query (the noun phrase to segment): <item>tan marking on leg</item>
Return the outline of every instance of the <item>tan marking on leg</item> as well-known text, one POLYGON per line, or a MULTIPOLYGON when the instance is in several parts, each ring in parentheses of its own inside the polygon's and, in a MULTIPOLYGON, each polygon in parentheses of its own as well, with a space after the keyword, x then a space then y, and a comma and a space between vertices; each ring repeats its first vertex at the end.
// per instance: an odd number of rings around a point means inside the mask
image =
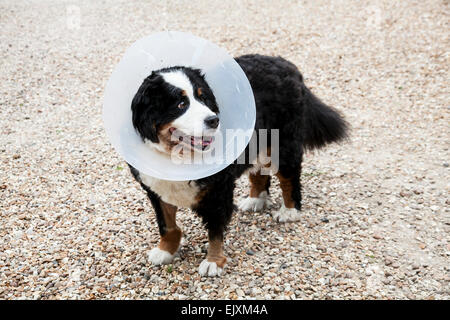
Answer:
POLYGON ((177 250, 181 241, 182 233, 181 229, 176 225, 176 215, 177 207, 160 200, 161 206, 163 213, 167 231, 160 239, 159 248, 168 252, 174 254, 177 250))
MULTIPOLYGON (((269 179, 270 179, 270 175, 263 175, 261 174, 261 170, 257 171, 259 172, 254 173, 250 172, 249 176, 250 186, 250 197, 254 198, 258 198, 261 192, 266 191, 266 187, 269 179)), ((271 154, 271 150, 272 149, 268 148, 265 153, 266 157, 270 158, 271 154)), ((271 167, 271 163, 269 162, 270 163, 265 163, 263 166, 267 168, 271 167)), ((261 151, 258 156, 258 158, 261 154, 261 151)))
POLYGON ((210 262, 214 262, 218 265, 217 266, 223 269, 227 259, 226 258, 223 253, 223 241, 218 239, 211 240, 210 238, 209 243, 209 247, 207 256, 207 260, 210 262))
POLYGON ((258 198, 261 192, 266 191, 266 187, 269 179, 270 179, 270 175, 261 175, 259 172, 255 174, 250 173, 249 176, 250 186, 251 184, 250 191, 250 197, 254 198, 258 198))
POLYGON ((160 242, 158 246, 161 250, 167 251, 173 255, 177 250, 182 236, 182 232, 180 228, 177 227, 170 230, 168 230, 166 234, 160 238, 160 242))
POLYGON ((291 179, 283 177, 279 172, 275 175, 278 177, 282 191, 283 198, 285 207, 288 208, 293 208, 295 207, 295 203, 293 199, 292 198, 292 193, 293 189, 291 181, 291 179))

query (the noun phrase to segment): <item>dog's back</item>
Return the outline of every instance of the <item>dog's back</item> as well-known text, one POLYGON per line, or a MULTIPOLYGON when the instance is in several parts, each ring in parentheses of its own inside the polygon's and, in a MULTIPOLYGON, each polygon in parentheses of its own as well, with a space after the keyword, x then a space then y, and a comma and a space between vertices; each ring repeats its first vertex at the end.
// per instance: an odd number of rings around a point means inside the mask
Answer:
POLYGON ((235 59, 247 75, 254 93, 257 111, 257 118, 254 130, 263 129, 279 129, 281 135, 289 137, 291 142, 300 144, 306 149, 320 148, 330 143, 339 141, 347 136, 348 125, 338 111, 325 104, 310 91, 303 82, 303 77, 296 66, 283 58, 253 54, 241 56, 235 59))

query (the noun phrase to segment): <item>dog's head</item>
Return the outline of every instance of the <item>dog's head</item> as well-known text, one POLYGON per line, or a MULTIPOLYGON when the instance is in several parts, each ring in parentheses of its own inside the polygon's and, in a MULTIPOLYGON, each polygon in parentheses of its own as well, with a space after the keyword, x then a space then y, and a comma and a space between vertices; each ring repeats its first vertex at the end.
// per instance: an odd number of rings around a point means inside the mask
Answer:
POLYGON ((135 95, 131 104, 133 126, 146 144, 162 152, 170 154, 175 146, 183 146, 183 149, 189 148, 192 152, 205 152, 211 144, 215 133, 219 127, 219 110, 213 93, 200 70, 184 67, 172 67, 152 72, 150 76, 145 79, 135 95))

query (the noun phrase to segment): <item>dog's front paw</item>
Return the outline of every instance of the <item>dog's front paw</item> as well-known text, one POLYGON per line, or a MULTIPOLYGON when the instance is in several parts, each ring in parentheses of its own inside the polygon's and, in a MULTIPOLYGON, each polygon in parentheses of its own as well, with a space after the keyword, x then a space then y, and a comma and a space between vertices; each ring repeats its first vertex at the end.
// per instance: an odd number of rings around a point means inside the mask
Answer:
POLYGON ((172 262, 174 258, 174 255, 170 254, 169 252, 159 249, 161 248, 155 247, 157 248, 153 248, 149 253, 148 251, 148 259, 152 264, 157 265, 168 264, 172 262))
POLYGON ((201 262, 201 263, 199 267, 199 274, 202 276, 208 276, 210 277, 221 276, 223 272, 223 268, 219 267, 216 262, 211 262, 206 259, 201 262))
POLYGON ((243 211, 248 211, 257 212, 261 211, 265 208, 270 206, 270 201, 268 200, 268 196, 266 191, 265 191, 260 194, 258 198, 251 197, 247 197, 247 198, 240 201, 238 208, 243 211))
POLYGON ((284 203, 278 211, 274 211, 272 214, 273 219, 278 222, 288 222, 299 221, 301 218, 301 212, 295 208, 285 208, 284 203))

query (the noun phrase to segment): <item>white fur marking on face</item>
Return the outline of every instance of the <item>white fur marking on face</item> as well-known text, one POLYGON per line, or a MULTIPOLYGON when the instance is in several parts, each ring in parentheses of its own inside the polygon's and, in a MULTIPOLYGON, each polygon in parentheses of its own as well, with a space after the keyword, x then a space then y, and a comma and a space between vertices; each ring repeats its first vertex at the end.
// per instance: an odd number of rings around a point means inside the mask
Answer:
POLYGON ((166 251, 159 249, 161 248, 155 247, 157 248, 153 248, 149 253, 148 251, 148 261, 150 261, 153 265, 157 265, 168 264, 172 262, 175 256, 166 251))
POLYGON ((258 198, 248 197, 247 198, 240 201, 239 205, 239 209, 243 211, 247 211, 256 212, 261 211, 265 208, 270 206, 271 202, 268 200, 268 195, 267 191, 264 191, 259 194, 258 198))
POLYGON ((159 195, 164 202, 180 207, 186 207, 190 208, 197 203, 195 199, 199 191, 198 186, 194 183, 189 183, 189 181, 175 181, 161 180, 144 174, 140 172, 140 176, 142 183, 149 187, 153 191, 159 195))
POLYGON ((281 207, 279 210, 272 213, 273 219, 278 222, 288 222, 299 221, 301 218, 301 212, 295 208, 286 208, 284 204, 283 203, 281 207))
POLYGON ((161 74, 166 82, 185 91, 189 101, 189 106, 185 113, 183 114, 172 123, 174 127, 188 135, 197 136, 201 136, 203 132, 212 129, 206 128, 204 121, 207 117, 215 115, 213 111, 195 98, 192 84, 187 76, 181 71, 175 71, 173 72, 163 73, 161 74))
POLYGON ((201 263, 198 270, 200 275, 203 276, 207 276, 212 277, 217 276, 221 276, 223 272, 223 269, 217 266, 216 262, 211 262, 206 259, 204 259, 201 263))

